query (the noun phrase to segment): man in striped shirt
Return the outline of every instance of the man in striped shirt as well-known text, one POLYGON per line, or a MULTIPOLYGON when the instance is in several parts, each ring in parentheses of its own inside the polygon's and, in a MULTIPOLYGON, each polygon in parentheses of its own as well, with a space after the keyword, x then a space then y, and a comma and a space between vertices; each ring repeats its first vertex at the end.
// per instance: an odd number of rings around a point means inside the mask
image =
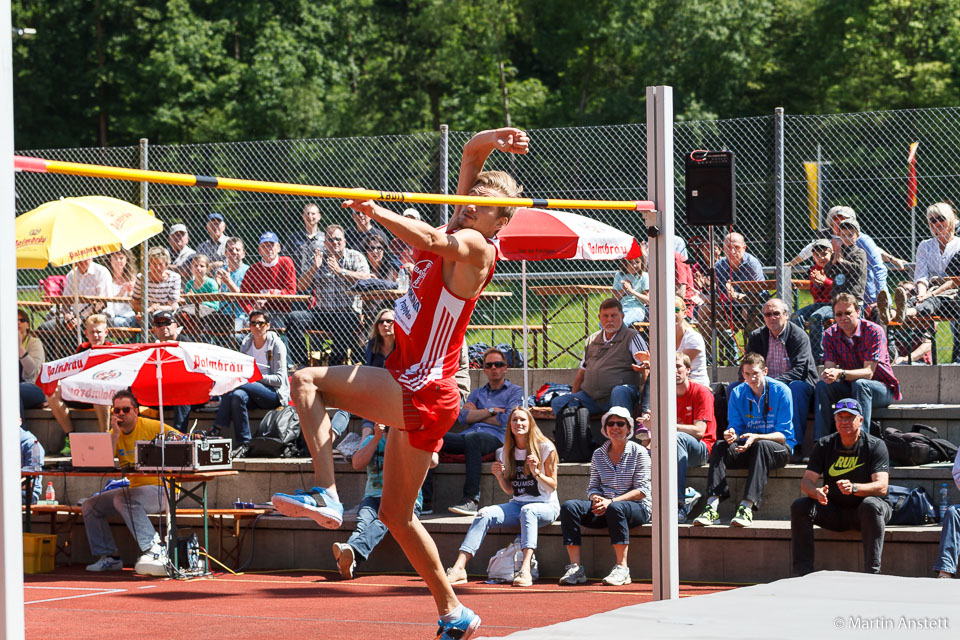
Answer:
MULTIPOLYGON (((159 311, 166 311, 175 312, 179 306, 181 291, 181 278, 179 274, 169 269, 170 257, 168 250, 162 247, 153 247, 148 252, 148 306, 145 312, 150 316, 159 311)), ((131 301, 131 307, 139 314, 143 312, 142 303, 143 279, 142 274, 137 277, 131 301)))

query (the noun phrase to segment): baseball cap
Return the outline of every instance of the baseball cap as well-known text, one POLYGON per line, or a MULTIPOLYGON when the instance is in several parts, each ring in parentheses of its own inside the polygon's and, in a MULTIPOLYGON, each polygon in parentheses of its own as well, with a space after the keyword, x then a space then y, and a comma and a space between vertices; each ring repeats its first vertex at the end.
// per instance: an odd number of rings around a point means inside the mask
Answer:
POLYGON ((863 416, 861 404, 856 399, 850 398, 839 400, 834 406, 834 415, 843 412, 849 413, 855 416, 863 416))
POLYGON ((814 241, 812 245, 812 249, 832 249, 832 244, 828 239, 821 238, 814 241))
POLYGON ((171 236, 178 232, 187 232, 187 226, 181 223, 172 225, 169 229, 169 235, 171 236))
POLYGON ((268 231, 262 234, 259 239, 259 244, 267 243, 268 242, 279 243, 278 236, 273 232, 268 231))
POLYGON ((207 221, 208 220, 209 221, 215 219, 222 221, 226 221, 225 220, 222 214, 218 212, 213 212, 208 215, 207 221))
POLYGON ((832 221, 835 219, 855 219, 856 215, 854 211, 850 206, 840 205, 831 208, 828 212, 827 217, 828 221, 832 221))
POLYGON ((418 220, 422 220, 420 213, 414 208, 408 208, 403 211, 401 215, 406 218, 409 218, 418 220))
POLYGON ((601 417, 601 425, 605 428, 608 419, 612 416, 620 417, 625 419, 629 427, 629 431, 627 435, 628 439, 632 435, 632 431, 634 426, 634 420, 630 412, 627 408, 619 406, 613 406, 601 417))
POLYGON ((860 230, 860 226, 857 220, 853 218, 839 220, 838 228, 853 227, 859 234, 860 230))
POLYGON ((157 321, 163 320, 171 322, 175 322, 174 315, 170 311, 166 310, 161 310, 153 313, 152 320, 153 324, 157 324, 157 321))

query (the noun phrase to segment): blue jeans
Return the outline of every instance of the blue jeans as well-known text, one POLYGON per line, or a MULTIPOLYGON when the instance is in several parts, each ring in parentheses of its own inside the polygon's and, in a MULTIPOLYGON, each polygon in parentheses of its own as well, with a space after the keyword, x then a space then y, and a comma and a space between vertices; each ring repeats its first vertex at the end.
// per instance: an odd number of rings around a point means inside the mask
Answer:
POLYGON ((804 442, 805 432, 809 410, 810 402, 814 392, 814 386, 803 380, 794 380, 788 384, 791 394, 794 408, 793 423, 794 433, 798 448, 801 448, 804 442))
POLYGON ((538 527, 550 524, 558 517, 560 510, 559 503, 541 502, 523 502, 512 500, 507 503, 483 507, 476 515, 459 550, 474 557, 491 526, 504 527, 520 527, 521 549, 536 549, 538 539, 538 527))
POLYGON ((938 557, 933 569, 937 571, 943 571, 953 574, 957 574, 958 560, 958 554, 960 554, 960 505, 950 505, 947 509, 942 522, 942 527, 938 557))
POLYGON ((807 331, 810 339, 813 357, 818 364, 822 361, 823 355, 822 339, 824 330, 823 325, 825 320, 833 318, 833 309, 829 302, 807 305, 796 312, 791 319, 796 325, 807 331))
MULTIPOLYGON (((353 531, 347 541, 354 551, 358 564, 368 559, 373 550, 385 536, 388 530, 378 517, 381 500, 381 496, 365 496, 359 504, 356 523, 353 531)), ((418 518, 420 513, 419 504, 414 505, 414 517, 418 518)))
POLYGON ((702 441, 687 433, 677 430, 677 459, 678 495, 679 505, 684 504, 688 466, 702 466, 708 459, 709 452, 707 447, 702 441))
POLYGON ((890 405, 893 401, 893 393, 887 386, 875 380, 859 379, 852 382, 838 381, 828 384, 821 380, 817 384, 815 388, 815 438, 819 439, 831 433, 834 427, 833 412, 833 403, 845 398, 853 398, 859 401, 863 409, 864 429, 869 429, 872 412, 872 408, 882 408, 890 405))
POLYGON ((635 322, 642 322, 646 320, 647 316, 647 311, 645 307, 639 306, 641 307, 624 307, 624 315, 623 324, 629 327, 635 322))
POLYGON ((132 312, 126 315, 116 315, 109 318, 110 326, 117 327, 125 327, 127 328, 140 326, 140 322, 137 318, 135 313, 132 312))
POLYGON ((248 404, 260 409, 273 409, 280 406, 280 400, 277 391, 259 382, 245 384, 222 396, 218 410, 213 424, 221 429, 233 424, 233 441, 235 446, 243 445, 251 440, 251 435, 248 412, 248 404))
POLYGON ((588 410, 591 415, 605 413, 611 406, 622 406, 632 413, 640 397, 637 387, 633 385, 617 385, 612 389, 608 401, 602 404, 598 403, 584 391, 558 396, 551 401, 551 408, 556 416, 565 405, 577 402, 588 410))
POLYGON ((20 409, 20 414, 22 418, 24 409, 31 409, 39 406, 46 402, 46 398, 42 390, 36 384, 27 382, 21 382, 19 387, 20 409))
POLYGON ((159 538, 146 513, 155 513, 164 511, 167 506, 166 492, 161 486, 142 486, 113 489, 85 499, 82 504, 84 524, 91 552, 94 556, 111 555, 119 555, 107 518, 113 515, 119 514, 135 538, 141 551, 146 552, 159 538))
MULTIPOLYGON (((476 501, 479 500, 482 469, 482 457, 495 451, 504 445, 502 439, 490 433, 478 431, 469 431, 461 433, 448 433, 444 435, 441 451, 447 453, 465 456, 465 478, 462 497, 476 501)), ((430 474, 430 489, 424 488, 424 499, 432 498, 432 474, 430 474)))

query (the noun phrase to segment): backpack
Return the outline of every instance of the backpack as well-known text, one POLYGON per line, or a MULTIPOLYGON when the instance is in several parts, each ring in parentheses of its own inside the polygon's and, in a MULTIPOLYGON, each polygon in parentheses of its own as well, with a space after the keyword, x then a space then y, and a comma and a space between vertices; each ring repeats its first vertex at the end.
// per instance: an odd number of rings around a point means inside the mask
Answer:
POLYGON ((945 439, 939 438, 939 434, 936 428, 921 424, 914 424, 908 433, 892 427, 885 428, 883 434, 883 440, 887 447, 890 461, 894 466, 914 466, 937 462, 952 462, 958 454, 958 446, 945 439), (933 438, 920 432, 925 431, 932 433, 933 438))
MULTIPOLYGON (((518 537, 506 547, 496 552, 488 562, 488 582, 508 583, 512 581, 522 566, 523 554, 520 544, 520 538, 518 537)), ((536 581, 539 577, 538 564, 535 555, 531 560, 531 577, 536 581)))
POLYGON ((548 382, 540 387, 535 394, 531 394, 528 399, 528 406, 549 407, 554 398, 571 393, 572 389, 571 385, 560 383, 550 383, 548 382))
POLYGON ((722 382, 716 382, 709 385, 714 397, 714 412, 716 424, 716 434, 719 439, 722 433, 728 428, 728 407, 727 384, 722 382))
POLYGON ((937 511, 928 496, 924 488, 920 487, 912 489, 895 485, 888 485, 886 498, 892 509, 892 514, 889 525, 924 525, 938 521, 937 511))
POLYGON ((560 409, 555 421, 554 437, 560 462, 589 462, 596 447, 590 430, 589 411, 575 402, 566 405, 560 409))
POLYGON ((245 446, 244 450, 233 456, 237 457, 287 458, 297 457, 299 453, 297 442, 301 434, 299 419, 295 407, 286 406, 269 412, 264 416, 255 435, 245 446))
POLYGON ((479 369, 483 368, 483 355, 486 350, 490 348, 486 343, 480 342, 469 346, 467 350, 468 352, 469 368, 474 369, 479 369))

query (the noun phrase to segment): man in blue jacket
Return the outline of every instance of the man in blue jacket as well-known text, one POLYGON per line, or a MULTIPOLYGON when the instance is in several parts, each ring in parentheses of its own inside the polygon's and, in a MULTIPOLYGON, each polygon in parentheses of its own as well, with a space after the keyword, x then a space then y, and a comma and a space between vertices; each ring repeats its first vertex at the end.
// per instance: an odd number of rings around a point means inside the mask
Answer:
POLYGON ((717 509, 720 501, 730 496, 726 475, 726 468, 747 468, 748 474, 744 496, 730 525, 749 527, 753 520, 753 510, 757 508, 762 497, 770 470, 786 466, 791 451, 796 444, 792 427, 793 409, 791 394, 788 386, 768 376, 765 358, 758 353, 747 353, 741 363, 740 372, 746 383, 734 387, 730 393, 728 403, 728 428, 712 447, 708 476, 707 505, 703 512, 693 523, 697 526, 707 526, 718 523, 719 515, 717 509))

